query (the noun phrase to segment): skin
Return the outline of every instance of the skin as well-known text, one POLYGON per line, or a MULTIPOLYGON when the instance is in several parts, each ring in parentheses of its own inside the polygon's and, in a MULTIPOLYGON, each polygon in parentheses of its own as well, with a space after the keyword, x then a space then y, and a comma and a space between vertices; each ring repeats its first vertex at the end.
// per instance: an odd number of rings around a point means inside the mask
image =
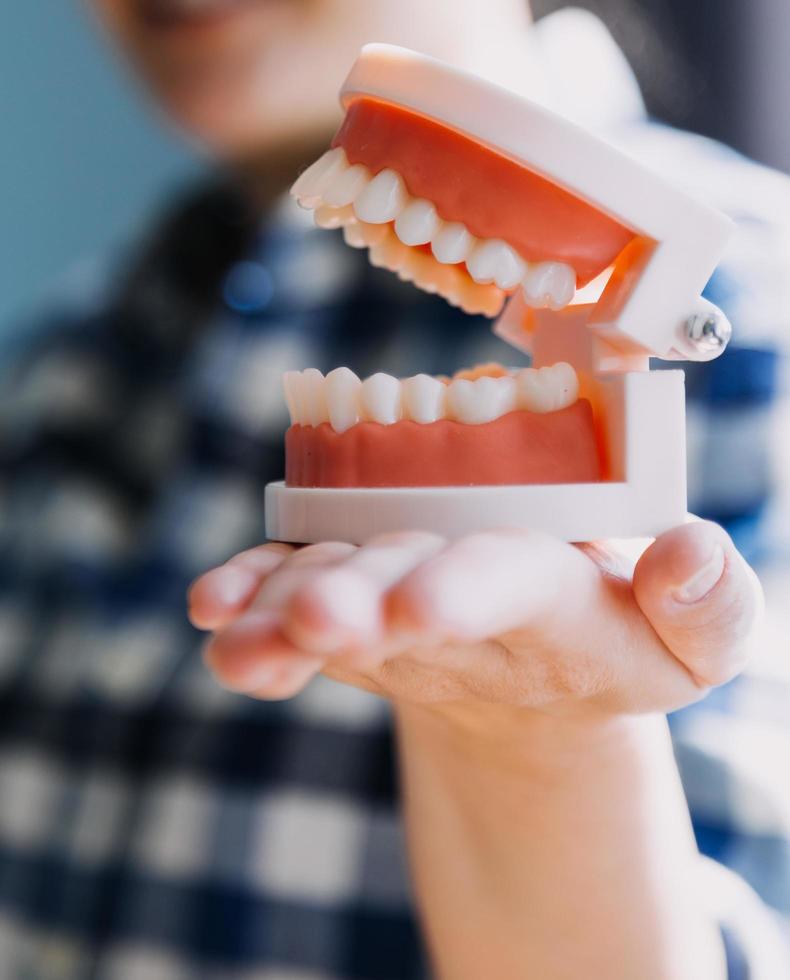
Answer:
MULTIPOLYGON (((696 886, 697 854, 663 716, 739 673, 753 648, 763 605, 757 580, 720 527, 698 521, 676 529, 631 555, 605 543, 578 549, 538 534, 504 530, 450 543, 424 533, 393 535, 358 548, 333 542, 297 550, 274 542, 244 553, 197 579, 188 596, 193 624, 212 633, 204 657, 221 684, 259 699, 292 698, 319 672, 391 699, 397 724, 407 827, 417 902, 438 976, 454 980, 603 977, 613 980, 719 980, 726 974, 717 926, 696 886)), ((144 15, 144 0, 95 0, 97 12, 172 121, 266 200, 324 147, 338 119, 334 95, 360 44, 372 39, 406 44, 503 81, 537 85, 522 39, 529 15, 520 0, 398 0, 251 0, 220 21, 153 27, 144 15)))

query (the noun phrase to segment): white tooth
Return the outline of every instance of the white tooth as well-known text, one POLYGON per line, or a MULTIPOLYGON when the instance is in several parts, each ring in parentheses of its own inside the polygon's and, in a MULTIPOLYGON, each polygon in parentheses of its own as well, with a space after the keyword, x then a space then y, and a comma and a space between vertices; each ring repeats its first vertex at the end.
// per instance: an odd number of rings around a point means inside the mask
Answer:
POLYGON ((339 146, 325 153, 297 178, 290 191, 291 195, 296 198, 300 205, 306 208, 313 208, 319 203, 324 190, 338 175, 347 169, 348 165, 345 151, 339 146))
POLYGON ((566 307, 575 294, 576 276, 573 268, 566 264, 555 262, 545 262, 530 266, 523 280, 523 290, 527 303, 534 307, 549 307, 555 311, 566 307))
POLYGON ((360 220, 374 224, 382 224, 394 220, 408 203, 408 195, 403 181, 398 173, 390 169, 385 169, 374 177, 354 202, 354 209, 360 220))
POLYGON ((298 424, 300 414, 295 379, 300 377, 300 373, 295 371, 284 372, 282 379, 283 389, 286 403, 289 413, 291 424, 298 424))
POLYGON ((508 289, 518 284, 525 274, 527 266, 507 243, 497 238, 478 242, 467 260, 467 268, 472 279, 479 283, 494 283, 501 288, 508 289))
POLYGON ((455 264, 465 261, 474 247, 476 240, 462 223, 456 222, 444 223, 432 241, 432 251, 438 261, 445 264, 455 264))
POLYGON ((327 407, 324 376, 320 371, 314 368, 309 368, 302 373, 302 397, 307 416, 307 424, 317 426, 324 422, 328 421, 328 411, 327 407))
MULTIPOLYGON (((493 282, 502 289, 511 289, 521 281, 527 270, 527 265, 518 255, 513 248, 503 241, 496 239, 492 239, 478 244, 466 263, 472 275, 472 265, 480 272, 482 281, 493 282)), ((474 274, 471 278, 478 278, 474 274)))
POLYGON ((431 241, 439 231, 440 221, 435 208, 431 202, 424 199, 415 199, 410 202, 398 216, 395 223, 395 231, 398 236, 406 245, 413 246, 425 244, 431 241))
POLYGON ((401 385, 398 379, 383 373, 377 373, 362 382, 360 394, 360 404, 363 416, 366 420, 386 424, 391 424, 399 420, 401 416, 401 385))
POLYGON ((516 386, 515 379, 509 376, 500 378, 482 377, 474 381, 459 379, 451 382, 447 391, 447 416, 457 421, 468 424, 482 424, 493 420, 513 410, 516 406, 516 386))
POLYGON ((367 244, 362 227, 357 221, 343 226, 343 235, 345 243, 350 247, 359 249, 366 248, 367 244))
POLYGON ((325 189, 322 195, 324 203, 336 207, 344 207, 353 203, 370 181, 370 173, 365 165, 355 164, 336 176, 325 189))
POLYGON ((355 373, 346 367, 339 367, 327 374, 325 381, 325 389, 329 420, 334 430, 341 434, 359 421, 359 401, 361 382, 355 373))
POLYGON ((313 214, 315 224, 319 227, 327 229, 335 229, 349 224, 356 221, 353 210, 350 206, 340 207, 329 206, 324 204, 317 207, 313 214))
POLYGON ((444 405, 447 386, 437 379, 425 374, 421 374, 402 381, 403 412, 405 417, 419 423, 428 424, 444 417, 444 405))
POLYGON ((546 413, 556 411, 571 405, 577 400, 579 387, 577 374, 571 365, 563 361, 551 366, 537 369, 530 368, 520 371, 516 378, 518 404, 520 408, 539 413, 546 413))
POLYGON ((467 274, 463 273, 458 276, 456 291, 457 304, 466 312, 470 314, 482 314, 489 317, 493 317, 498 315, 504 303, 505 295, 496 287, 492 285, 479 285, 470 280, 467 274))
POLYGON ((393 271, 397 271, 403 267, 409 250, 395 235, 389 233, 380 241, 370 246, 369 260, 372 265, 393 271))
POLYGON ((363 222, 359 222, 360 236, 364 241, 367 247, 372 247, 380 243, 392 235, 389 225, 376 225, 363 222))
POLYGON ((288 379, 287 383, 290 389, 290 398, 293 404, 293 424, 306 425, 310 424, 303 373, 298 371, 287 372, 288 379))

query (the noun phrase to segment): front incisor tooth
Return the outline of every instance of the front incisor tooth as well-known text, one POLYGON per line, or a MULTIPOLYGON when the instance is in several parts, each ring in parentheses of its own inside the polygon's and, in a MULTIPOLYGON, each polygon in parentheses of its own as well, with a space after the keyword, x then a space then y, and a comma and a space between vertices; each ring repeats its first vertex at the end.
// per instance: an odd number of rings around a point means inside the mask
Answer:
POLYGON ((467 260, 467 268, 472 279, 479 283, 494 283, 502 289, 510 289, 517 285, 525 275, 527 266, 507 243, 498 239, 488 239, 477 244, 467 260))
POLYGON ((421 374, 405 379, 402 383, 402 400, 404 417, 423 424, 428 424, 444 417, 445 407, 446 385, 437 379, 425 374, 421 374))
POLYGON ((395 222, 395 232, 405 245, 414 246, 426 244, 434 238, 440 228, 440 221, 433 203, 423 199, 415 199, 410 202, 398 216, 395 222))
POLYGON ((302 395, 304 400, 307 417, 307 424, 317 426, 324 422, 328 421, 328 411, 327 407, 324 376, 320 371, 314 368, 308 368, 302 374, 302 395))
POLYGON ((386 425, 396 423, 401 417, 401 385, 398 379, 383 373, 377 373, 362 382, 360 393, 360 405, 364 419, 386 425))
POLYGON ((482 377, 474 381, 459 379, 451 382, 447 390, 447 417, 468 424, 485 424, 516 409, 516 384, 514 378, 508 376, 499 378, 482 377))
POLYGON ((456 222, 448 222, 443 224, 431 242, 432 251, 436 259, 441 263, 453 265, 465 261, 474 247, 476 240, 462 223, 456 222))
POLYGON ((354 209, 359 219, 372 224, 380 224, 389 222, 397 218, 408 202, 408 195, 403 180, 395 170, 385 169, 376 175, 364 189, 354 203, 354 209))
POLYGON ((347 367, 339 367, 328 373, 325 380, 326 400, 330 424, 335 431, 339 433, 345 432, 359 421, 359 403, 361 382, 357 375, 347 367))
POLYGON ((574 297, 576 286, 576 275, 572 267, 564 263, 552 262, 543 262, 529 268, 523 280, 523 292, 528 305, 539 308, 548 307, 554 310, 559 310, 567 306, 574 297))
POLYGON ((335 176, 327 186, 322 195, 323 203, 336 207, 344 207, 351 205, 370 181, 370 173, 364 165, 356 164, 335 176))
POLYGON ((516 377, 517 397, 518 407, 537 413, 546 413, 560 410, 575 403, 578 397, 579 389, 578 377, 573 367, 564 361, 541 369, 528 368, 520 371, 516 377))
POLYGON ((297 381, 295 379, 301 377, 300 372, 293 371, 283 373, 282 380, 284 395, 290 418, 291 424, 299 424, 300 420, 300 410, 299 401, 296 390, 297 381))
POLYGON ((348 164, 345 152, 340 146, 326 152, 300 175, 291 188, 290 193, 303 208, 311 209, 320 203, 323 191, 336 177, 347 169, 348 164))
POLYGON ((287 393, 286 398, 290 412, 292 409, 292 424, 310 425, 310 417, 305 380, 302 371, 290 371, 284 377, 284 383, 287 393))

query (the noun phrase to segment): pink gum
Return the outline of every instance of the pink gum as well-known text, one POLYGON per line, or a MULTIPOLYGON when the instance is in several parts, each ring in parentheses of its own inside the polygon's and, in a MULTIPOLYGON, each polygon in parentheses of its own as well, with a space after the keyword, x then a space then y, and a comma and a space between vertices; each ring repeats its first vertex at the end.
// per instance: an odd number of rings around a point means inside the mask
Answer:
POLYGON ((600 482, 602 473, 591 405, 582 398, 573 405, 547 415, 517 410, 488 423, 473 426, 445 419, 426 424, 405 420, 389 425, 361 421, 343 433, 336 433, 327 422, 317 427, 291 425, 286 435, 286 484, 294 487, 394 487, 558 484, 600 482))

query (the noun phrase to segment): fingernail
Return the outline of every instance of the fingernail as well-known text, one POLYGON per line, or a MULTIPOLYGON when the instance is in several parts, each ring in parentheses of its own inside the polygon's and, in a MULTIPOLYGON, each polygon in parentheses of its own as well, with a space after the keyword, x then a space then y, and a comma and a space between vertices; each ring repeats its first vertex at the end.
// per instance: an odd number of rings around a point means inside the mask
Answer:
POLYGON ((707 562, 703 565, 681 585, 676 588, 673 593, 673 598, 677 601, 684 604, 692 604, 700 601, 712 591, 722 577, 725 566, 725 555, 722 546, 717 544, 707 562))
POLYGON ((235 606, 247 598, 256 585, 257 577, 254 572, 249 569, 236 565, 225 565, 215 571, 213 584, 216 591, 216 598, 222 605, 235 606))

